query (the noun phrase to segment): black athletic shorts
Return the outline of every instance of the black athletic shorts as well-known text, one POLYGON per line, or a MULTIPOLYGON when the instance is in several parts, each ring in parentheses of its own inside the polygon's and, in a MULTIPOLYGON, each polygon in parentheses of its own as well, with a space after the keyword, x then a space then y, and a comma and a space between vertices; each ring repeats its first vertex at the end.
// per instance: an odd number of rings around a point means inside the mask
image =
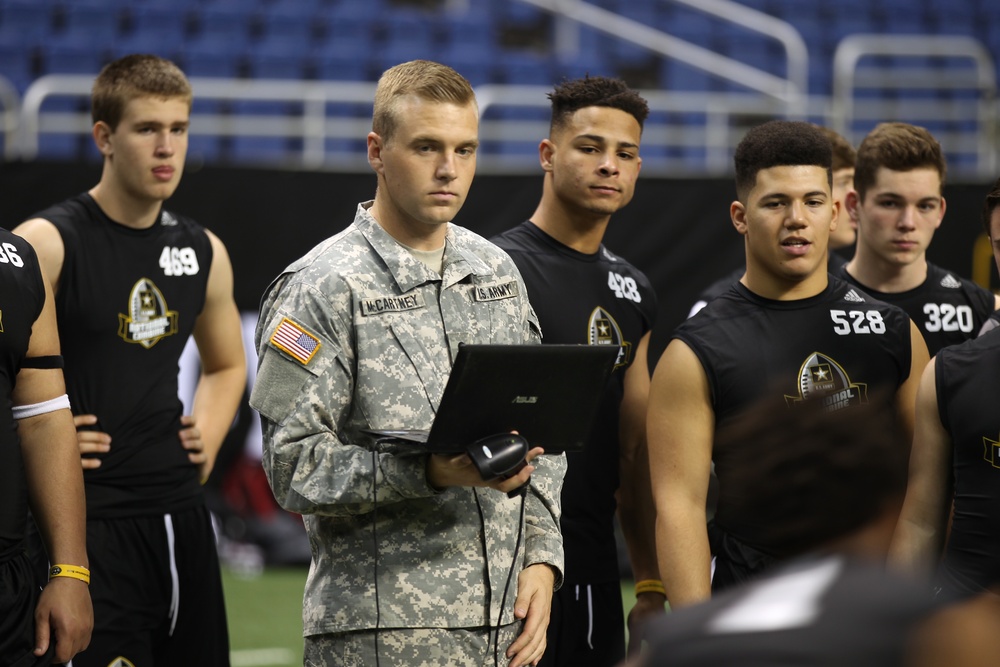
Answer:
POLYGON ((547 647, 538 667, 609 667, 624 662, 626 652, 625 639, 625 623, 620 582, 589 584, 564 584, 553 596, 551 615, 547 633, 547 647))
POLYGON ((709 521, 707 528, 711 551, 714 557, 714 572, 711 583, 712 592, 717 593, 755 577, 759 573, 773 566, 777 561, 776 557, 753 548, 721 529, 714 521, 709 521))
POLYGON ((28 558, 22 547, 7 551, 4 561, 0 563, 0 665, 7 667, 40 667, 50 665, 56 643, 51 641, 47 654, 39 658, 33 654, 35 643, 35 632, 34 613, 40 593, 39 589, 33 582, 28 558))
POLYGON ((94 607, 95 625, 90 646, 74 658, 73 667, 106 667, 110 665, 212 667, 229 665, 229 643, 220 569, 211 517, 204 506, 169 514, 116 519, 87 521, 87 544, 92 576, 90 588, 94 607))

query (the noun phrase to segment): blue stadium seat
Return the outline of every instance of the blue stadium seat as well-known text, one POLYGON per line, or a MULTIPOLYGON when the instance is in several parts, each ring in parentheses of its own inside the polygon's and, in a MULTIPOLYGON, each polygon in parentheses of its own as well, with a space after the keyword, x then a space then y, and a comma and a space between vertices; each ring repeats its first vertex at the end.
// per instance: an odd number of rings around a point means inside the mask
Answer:
POLYGON ((607 52, 611 63, 617 67, 638 67, 646 64, 659 58, 661 56, 655 52, 633 43, 622 39, 610 38, 610 44, 607 52))
POLYGON ((132 33, 115 41, 110 46, 108 55, 112 58, 117 58, 136 53, 150 53, 167 59, 179 64, 184 47, 183 42, 167 36, 154 33, 142 33, 132 32, 132 33))
POLYGON ((43 69, 45 74, 90 74, 96 76, 107 60, 103 51, 94 48, 94 43, 74 34, 51 39, 46 41, 42 54, 43 69))
POLYGON ((684 12, 678 12, 668 24, 662 24, 658 27, 669 34, 694 44, 707 48, 709 47, 715 30, 715 24, 704 14, 688 11, 684 12))
POLYGON ((862 33, 869 33, 873 32, 874 28, 872 20, 866 15, 859 13, 839 12, 835 12, 829 19, 826 29, 829 38, 834 46, 844 38, 850 35, 862 33))
POLYGON ((253 43, 247 50, 246 57, 249 75, 253 78, 262 79, 287 79, 296 80, 309 78, 311 63, 308 54, 308 49, 300 42, 290 40, 284 37, 273 37, 253 43))
POLYGON ((243 47, 249 43, 251 23, 255 16, 252 9, 235 3, 224 3, 216 2, 205 5, 194 12, 198 26, 198 39, 203 41, 214 40, 243 47))
POLYGON ((809 64, 809 90, 810 94, 828 95, 832 93, 832 65, 831 60, 812 57, 809 64))
POLYGON ((188 138, 188 148, 187 161, 188 165, 203 163, 218 163, 222 158, 230 138, 217 135, 200 133, 200 126, 204 127, 201 116, 206 114, 225 115, 230 106, 229 102, 224 102, 213 99, 199 98, 196 93, 192 106, 192 120, 188 138))
POLYGON ((49 35, 53 28, 53 18, 55 11, 53 6, 38 0, 5 0, 0 7, 0 34, 3 38, 0 43, 10 46, 25 43, 32 43, 41 37, 49 35))
POLYGON ((37 158, 45 160, 74 161, 79 160, 86 150, 84 142, 85 137, 79 135, 61 134, 44 134, 39 136, 37 158))
POLYGON ((699 69, 695 68, 671 58, 665 59, 661 69, 661 86, 668 90, 701 92, 711 90, 713 77, 699 69))
POLYGON ((503 56, 486 44, 473 45, 453 44, 444 48, 438 55, 438 61, 452 67, 467 79, 474 87, 495 82, 494 63, 503 56))
POLYGON ((131 33, 129 37, 135 39, 137 44, 142 40, 147 40, 151 43, 163 47, 173 41, 177 47, 187 38, 188 21, 186 12, 179 11, 177 7, 171 7, 158 4, 136 3, 130 10, 131 33))
POLYGON ((506 27, 532 27, 545 20, 549 16, 548 12, 527 3, 516 0, 491 0, 491 11, 498 22, 506 27))
MULTIPOLYGON (((995 11, 981 16, 976 13, 971 3, 961 3, 949 2, 946 6, 932 1, 927 9, 926 20, 928 31, 938 34, 955 34, 974 35, 980 27, 984 17, 987 23, 991 21, 998 22, 995 11)), ((994 59, 1000 58, 1000 54, 994 51, 994 59)))
POLYGON ((370 77, 366 49, 368 42, 359 39, 353 42, 345 41, 337 43, 328 43, 321 46, 314 52, 313 65, 316 78, 321 80, 342 81, 367 81, 370 77))
POLYGON ((336 0, 335 5, 336 10, 369 20, 377 19, 386 13, 394 9, 390 0, 336 0))
POLYGON ((744 30, 738 31, 727 28, 721 33, 727 37, 718 42, 722 48, 716 49, 721 53, 742 63, 778 76, 785 76, 787 72, 787 59, 783 49, 779 43, 772 39, 755 32, 744 30))
POLYGON ((20 93, 23 93, 38 74, 34 68, 34 57, 37 47, 34 43, 26 41, 21 42, 6 38, 6 32, 0 29, 0 74, 8 79, 20 93))
POLYGON ((409 51, 415 54, 428 54, 422 57, 430 57, 438 48, 434 25, 424 12, 413 10, 397 10, 386 15, 382 20, 382 28, 384 32, 384 49, 394 49, 398 52, 409 51))
POLYGON ((343 5, 339 5, 324 12, 320 18, 325 24, 325 44, 357 43, 365 55, 373 48, 372 39, 372 31, 373 21, 364 15, 350 11, 343 5))
POLYGON ((550 86, 555 83, 549 61, 545 57, 526 52, 508 52, 497 64, 497 73, 501 83, 520 85, 539 85, 550 86))
POLYGON ((378 76, 384 71, 400 63, 416 59, 438 60, 438 54, 437 45, 430 43, 425 45, 409 42, 403 43, 388 43, 377 49, 370 54, 368 60, 370 69, 378 76))
POLYGON ((495 25, 490 15, 486 12, 472 9, 458 14, 447 12, 440 15, 440 24, 442 41, 445 49, 465 48, 475 47, 489 49, 496 43, 495 25))
POLYGON ((220 162, 224 153, 224 140, 217 136, 213 135, 189 134, 186 164, 188 169, 206 164, 214 164, 220 162))
POLYGON ((553 83, 566 79, 574 79, 586 76, 616 76, 614 68, 607 59, 592 51, 582 51, 574 57, 558 58, 552 66, 553 83))
POLYGON ((208 38, 199 40, 186 44, 181 55, 179 64, 189 77, 208 77, 231 78, 238 77, 241 73, 242 58, 241 54, 242 44, 236 43, 226 43, 220 40, 208 38))
POLYGON ((261 33, 261 39, 277 41, 297 42, 301 48, 306 48, 314 42, 314 38, 318 33, 322 23, 317 17, 316 6, 309 3, 301 3, 297 1, 292 3, 276 3, 265 8, 260 15, 261 33))
POLYGON ((877 32, 898 35, 910 35, 927 34, 931 32, 930 27, 924 20, 922 16, 912 10, 906 12, 902 12, 892 9, 886 8, 880 21, 874 24, 877 32))
POLYGON ((68 39, 86 39, 92 44, 110 44, 119 34, 123 16, 121 12, 115 5, 97 4, 82 2, 72 2, 64 5, 64 26, 60 34, 66 35, 68 39))
POLYGON ((622 2, 614 12, 647 26, 657 26, 659 13, 656 5, 652 3, 631 1, 631 2, 622 2))

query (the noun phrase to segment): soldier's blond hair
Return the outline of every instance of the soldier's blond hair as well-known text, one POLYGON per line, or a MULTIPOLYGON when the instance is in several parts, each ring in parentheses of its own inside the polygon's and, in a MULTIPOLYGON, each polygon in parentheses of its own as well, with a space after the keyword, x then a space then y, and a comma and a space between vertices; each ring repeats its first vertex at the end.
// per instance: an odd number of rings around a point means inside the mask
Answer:
POLYGON ((397 109, 398 102, 403 95, 415 95, 427 101, 449 103, 460 105, 475 104, 475 93, 468 81, 452 68, 435 62, 424 60, 414 60, 397 65, 385 71, 380 78, 376 90, 373 113, 372 130, 385 141, 389 140, 398 126, 397 109))

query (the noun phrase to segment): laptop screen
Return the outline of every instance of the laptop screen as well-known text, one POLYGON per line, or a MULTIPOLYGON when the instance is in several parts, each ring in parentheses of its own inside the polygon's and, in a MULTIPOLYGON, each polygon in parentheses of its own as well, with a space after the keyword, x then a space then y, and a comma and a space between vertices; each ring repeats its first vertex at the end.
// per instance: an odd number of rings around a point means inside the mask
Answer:
POLYGON ((619 347, 608 345, 509 345, 470 344, 461 346, 427 440, 428 450, 435 452, 462 452, 466 446, 483 437, 517 430, 533 448, 540 445, 548 453, 582 450, 587 440, 607 383, 619 354, 619 347))

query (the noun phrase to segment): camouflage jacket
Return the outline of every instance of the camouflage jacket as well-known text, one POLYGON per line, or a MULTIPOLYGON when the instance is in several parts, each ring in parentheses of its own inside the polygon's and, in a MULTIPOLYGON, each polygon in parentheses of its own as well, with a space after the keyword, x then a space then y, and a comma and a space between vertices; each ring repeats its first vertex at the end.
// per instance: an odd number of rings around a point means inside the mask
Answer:
MULTIPOLYGON (((429 428, 460 343, 538 343, 541 335, 518 270, 506 254, 471 231, 449 224, 441 277, 432 271, 389 236, 368 213, 367 203, 360 205, 354 223, 288 267, 266 291, 255 337, 260 361, 250 404, 264 417, 263 465, 276 498, 285 509, 303 514, 314 554, 304 600, 305 635, 365 629, 379 627, 478 627, 496 623, 514 555, 521 501, 491 489, 451 488, 439 493, 427 483, 426 455, 389 448, 374 448, 361 429, 429 428), (513 285, 515 289, 479 291, 475 288, 513 285)), ((526 500, 523 539, 503 611, 503 624, 512 621, 518 571, 531 563, 554 565, 560 584, 563 559, 559 522, 559 499, 566 459, 561 456, 539 459, 526 500)))

